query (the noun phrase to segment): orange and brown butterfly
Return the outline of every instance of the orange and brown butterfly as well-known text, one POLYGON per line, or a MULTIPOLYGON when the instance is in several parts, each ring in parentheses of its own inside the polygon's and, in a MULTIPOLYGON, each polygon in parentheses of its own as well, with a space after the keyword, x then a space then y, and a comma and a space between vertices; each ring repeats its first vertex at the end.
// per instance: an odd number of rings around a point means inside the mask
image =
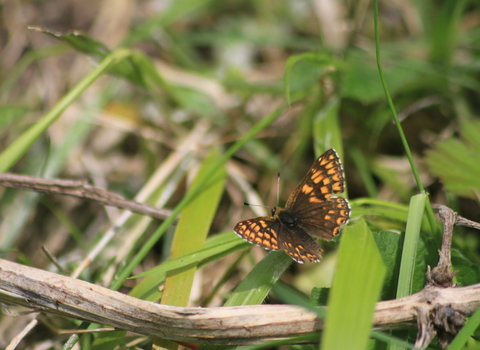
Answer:
POLYGON ((320 262, 322 250, 312 236, 326 240, 330 240, 339 234, 342 225, 348 222, 350 215, 350 207, 347 199, 333 195, 344 192, 345 184, 343 170, 339 157, 334 149, 330 149, 321 155, 314 163, 306 175, 288 199, 285 208, 273 207, 271 217, 259 217, 239 222, 234 228, 234 232, 245 240, 269 250, 278 250, 283 249, 294 260, 299 263, 304 263, 304 259, 314 262, 320 262))

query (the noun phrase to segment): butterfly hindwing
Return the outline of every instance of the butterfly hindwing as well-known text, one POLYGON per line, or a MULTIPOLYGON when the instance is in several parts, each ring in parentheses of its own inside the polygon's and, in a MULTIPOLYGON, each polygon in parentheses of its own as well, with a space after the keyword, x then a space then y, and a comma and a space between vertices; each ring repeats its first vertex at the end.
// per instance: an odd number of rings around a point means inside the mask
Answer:
POLYGON ((258 217, 251 219, 242 221, 237 224, 234 229, 235 233, 248 242, 261 246, 266 249, 271 250, 279 250, 279 245, 278 238, 280 223, 276 221, 274 217, 258 217))
POLYGON ((321 259, 321 254, 322 250, 316 241, 309 235, 299 227, 289 228, 285 226, 280 226, 279 243, 280 249, 283 249, 294 260, 298 263, 304 263, 304 258, 312 262, 319 262, 321 259))

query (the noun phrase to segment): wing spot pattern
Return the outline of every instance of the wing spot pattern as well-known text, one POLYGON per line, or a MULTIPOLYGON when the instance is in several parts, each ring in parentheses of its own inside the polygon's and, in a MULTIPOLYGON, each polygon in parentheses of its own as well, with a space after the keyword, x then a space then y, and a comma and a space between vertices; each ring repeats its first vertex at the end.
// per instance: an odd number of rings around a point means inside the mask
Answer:
POLYGON ((313 187, 312 186, 308 186, 306 183, 302 188, 302 192, 305 194, 309 194, 313 191, 313 187))

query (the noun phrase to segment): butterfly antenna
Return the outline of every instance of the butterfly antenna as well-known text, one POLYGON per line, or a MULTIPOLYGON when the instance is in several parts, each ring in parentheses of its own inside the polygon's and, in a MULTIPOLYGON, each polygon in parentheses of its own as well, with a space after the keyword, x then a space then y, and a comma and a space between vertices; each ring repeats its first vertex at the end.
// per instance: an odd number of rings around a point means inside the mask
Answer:
POLYGON ((272 215, 275 215, 276 209, 278 206, 279 200, 279 196, 280 178, 280 171, 278 171, 277 184, 277 201, 276 206, 272 208, 272 207, 264 205, 252 204, 245 202, 244 201, 244 205, 251 206, 257 206, 271 209, 272 211, 272 215))
POLYGON ((276 206, 277 208, 279 203, 279 199, 280 183, 280 171, 278 171, 277 184, 277 199, 276 206))

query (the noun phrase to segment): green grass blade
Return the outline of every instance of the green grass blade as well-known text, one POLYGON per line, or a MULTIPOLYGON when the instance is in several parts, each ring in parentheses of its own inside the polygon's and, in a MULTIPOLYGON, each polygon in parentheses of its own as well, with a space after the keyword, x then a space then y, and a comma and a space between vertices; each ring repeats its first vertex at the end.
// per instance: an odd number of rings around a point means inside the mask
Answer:
MULTIPOLYGON (((204 245, 208 233, 225 185, 225 177, 226 173, 224 167, 220 167, 212 177, 204 190, 189 203, 182 212, 181 216, 176 229, 171 252, 171 258, 177 258, 186 254, 196 251, 198 247, 204 245)), ((177 306, 187 306, 194 277, 197 268, 195 264, 191 264, 189 267, 168 271, 164 291, 161 302, 163 304, 177 306)), ((220 154, 219 149, 213 149, 211 153, 206 157, 195 179, 192 184, 192 187, 199 183, 211 170, 220 154)))
MULTIPOLYGON (((417 185, 421 193, 426 193, 422 183, 417 169, 414 162, 412 154, 404 133, 391 97, 386 84, 381 63, 380 50, 379 28, 378 17, 378 0, 374 0, 374 26, 375 38, 376 54, 377 66, 380 78, 385 94, 387 100, 400 137, 405 150, 406 156, 409 161, 411 169, 417 185)), ((433 211, 429 203, 427 209, 427 216, 433 231, 436 232, 438 237, 440 237, 440 232, 437 225, 433 211)))
MULTIPOLYGON (((286 347, 289 344, 314 343, 317 337, 313 334, 307 334, 309 335, 304 335, 292 337, 283 340, 279 340, 267 341, 260 344, 247 346, 236 347, 237 350, 246 350, 269 349, 293 349, 291 350, 297 349, 301 350, 305 349, 306 350, 315 349, 311 346, 307 348, 301 346, 293 347, 294 346, 286 347)), ((203 348, 200 350, 204 350, 203 348)))
MULTIPOLYGON (((61 141, 54 146, 47 161, 43 161, 37 157, 28 154, 27 162, 22 162, 22 167, 15 169, 21 173, 34 174, 48 178, 55 177, 63 168, 73 149, 80 146, 90 134, 93 124, 91 119, 99 109, 103 108, 108 101, 111 95, 111 88, 107 88, 106 90, 87 102, 89 103, 84 106, 84 110, 74 123, 64 130, 61 141), (39 173, 39 163, 43 163, 44 169, 39 173), (38 162, 32 161, 37 158, 38 162)), ((32 214, 31 210, 42 196, 37 193, 32 192, 22 194, 23 199, 20 202, 17 196, 17 203, 14 210, 11 209, 10 200, 3 194, 1 204, 4 210, 4 219, 1 223, 9 227, 7 235, 0 235, 0 250, 6 251, 11 248, 25 224, 29 221, 28 219, 32 214), (8 206, 10 206, 10 213, 8 207, 8 206)), ((19 123, 20 119, 16 119, 15 123, 19 123)))
POLYGON ((316 314, 318 318, 324 319, 326 314, 326 308, 317 306, 312 303, 307 296, 300 292, 281 280, 276 284, 272 286, 272 290, 276 298, 283 302, 296 305, 301 306, 316 314))
POLYGON ((130 55, 130 51, 125 49, 119 49, 110 54, 96 67, 88 74, 70 91, 41 119, 22 134, 9 146, 0 155, 0 172, 5 172, 9 170, 25 153, 44 131, 60 117, 67 107, 71 104, 94 82, 103 74, 107 72, 111 67, 130 55))
POLYGON ((263 302, 270 291, 271 287, 280 277, 291 264, 292 260, 287 254, 282 251, 273 251, 266 255, 252 270, 238 286, 224 305, 225 306, 255 305, 263 302))
MULTIPOLYGON (((421 225, 422 218, 427 198, 427 194, 418 194, 420 195, 413 196, 410 203, 405 234, 405 238, 403 246, 398 282, 396 297, 399 298, 410 295, 412 292, 412 287, 414 280, 415 264, 417 248, 421 225)), ((391 344, 389 348, 391 350, 397 350, 406 349, 403 346, 396 344, 391 344)), ((394 334, 402 338, 406 335, 404 331, 393 332, 394 334)))
POLYGON ((103 43, 99 42, 88 36, 78 31, 66 33, 62 33, 56 32, 38 27, 32 27, 34 26, 28 28, 34 31, 41 32, 50 36, 58 40, 74 49, 78 51, 89 55, 97 61, 101 61, 104 57, 110 53, 110 51, 103 43))
POLYGON ((338 254, 337 268, 330 294, 324 332, 321 345, 322 350, 366 349, 369 339, 375 305, 379 298, 386 270, 374 239, 364 219, 344 228, 338 254))
POLYGON ((174 269, 180 269, 186 266, 201 262, 201 265, 207 264, 210 260, 217 259, 240 249, 244 249, 249 244, 241 239, 232 232, 220 234, 208 239, 205 248, 165 262, 158 266, 141 274, 131 278, 145 277, 141 282, 137 284, 129 294, 138 298, 151 301, 157 300, 161 297, 161 293, 158 288, 165 280, 167 272, 174 269), (226 238, 213 245, 208 244, 213 239, 219 238, 226 238))
MULTIPOLYGON (((198 246, 203 246, 208 233, 222 193, 225 185, 225 177, 226 173, 224 167, 217 167, 214 175, 208 178, 210 180, 203 191, 190 202, 183 210, 175 232, 171 253, 171 258, 177 258, 196 250, 198 246)), ((187 306, 189 300, 194 277, 197 270, 197 264, 192 264, 182 268, 168 271, 162 296, 161 303, 165 305, 180 306, 187 306)), ((214 148, 202 163, 202 165, 192 185, 193 188, 206 177, 216 165, 216 160, 220 155, 219 149, 214 148)), ((156 338, 154 344, 158 347, 168 349, 176 349, 178 345, 168 340, 156 338)))
MULTIPOLYGON (((60 33, 38 27, 30 27, 29 29, 44 33, 58 40, 79 52, 88 55, 94 62, 100 62, 112 52, 104 44, 80 32, 60 33)), ((111 67, 110 73, 123 78, 139 86, 145 87, 142 75, 139 74, 138 67, 132 61, 132 54, 124 60, 122 60, 115 65, 111 67)))
POLYGON ((385 343, 391 344, 403 347, 406 349, 418 349, 414 347, 414 345, 407 342, 401 339, 393 337, 387 334, 377 331, 372 331, 371 335, 373 339, 375 339, 381 341, 385 343))
POLYGON ((342 141, 339 119, 339 113, 340 100, 337 98, 332 98, 327 102, 314 118, 313 132, 314 136, 314 145, 315 153, 318 155, 322 154, 326 149, 334 148, 342 159, 343 152, 342 141))
POLYGON ((400 137, 403 145, 418 187, 420 191, 425 192, 424 188, 413 160, 412 154, 396 112, 396 110, 389 92, 386 83, 381 63, 380 50, 379 34, 378 15, 378 0, 374 0, 374 14, 375 36, 376 50, 377 66, 380 78, 385 94, 388 103, 400 137))
MULTIPOLYGON (((235 290, 224 305, 225 306, 232 306, 255 305, 262 303, 268 295, 272 287, 291 264, 292 260, 284 251, 272 251, 263 258, 242 281, 235 290)), ((225 348, 221 346, 205 345, 199 348, 202 350, 220 350, 225 348)))
POLYGON ((244 241, 231 231, 227 232, 221 233, 215 235, 207 239, 203 248, 176 258, 171 259, 152 269, 131 277, 132 278, 147 277, 160 271, 167 271, 184 267, 190 264, 213 257, 233 248, 243 249, 244 248, 250 246, 248 242, 244 241))
POLYGON ((412 288, 417 248, 421 227, 422 220, 427 198, 427 194, 418 194, 420 195, 413 196, 411 200, 408 214, 407 223, 401 261, 397 291, 397 298, 405 297, 412 293, 412 288))
POLYGON ((433 14, 432 19, 434 21, 432 31, 431 29, 430 52, 430 59, 436 64, 442 67, 450 67, 452 64, 455 51, 455 47, 458 43, 455 37, 460 33, 458 27, 463 19, 462 17, 465 7, 468 3, 468 1, 462 0, 447 0, 441 4, 441 10, 438 14, 433 14))

